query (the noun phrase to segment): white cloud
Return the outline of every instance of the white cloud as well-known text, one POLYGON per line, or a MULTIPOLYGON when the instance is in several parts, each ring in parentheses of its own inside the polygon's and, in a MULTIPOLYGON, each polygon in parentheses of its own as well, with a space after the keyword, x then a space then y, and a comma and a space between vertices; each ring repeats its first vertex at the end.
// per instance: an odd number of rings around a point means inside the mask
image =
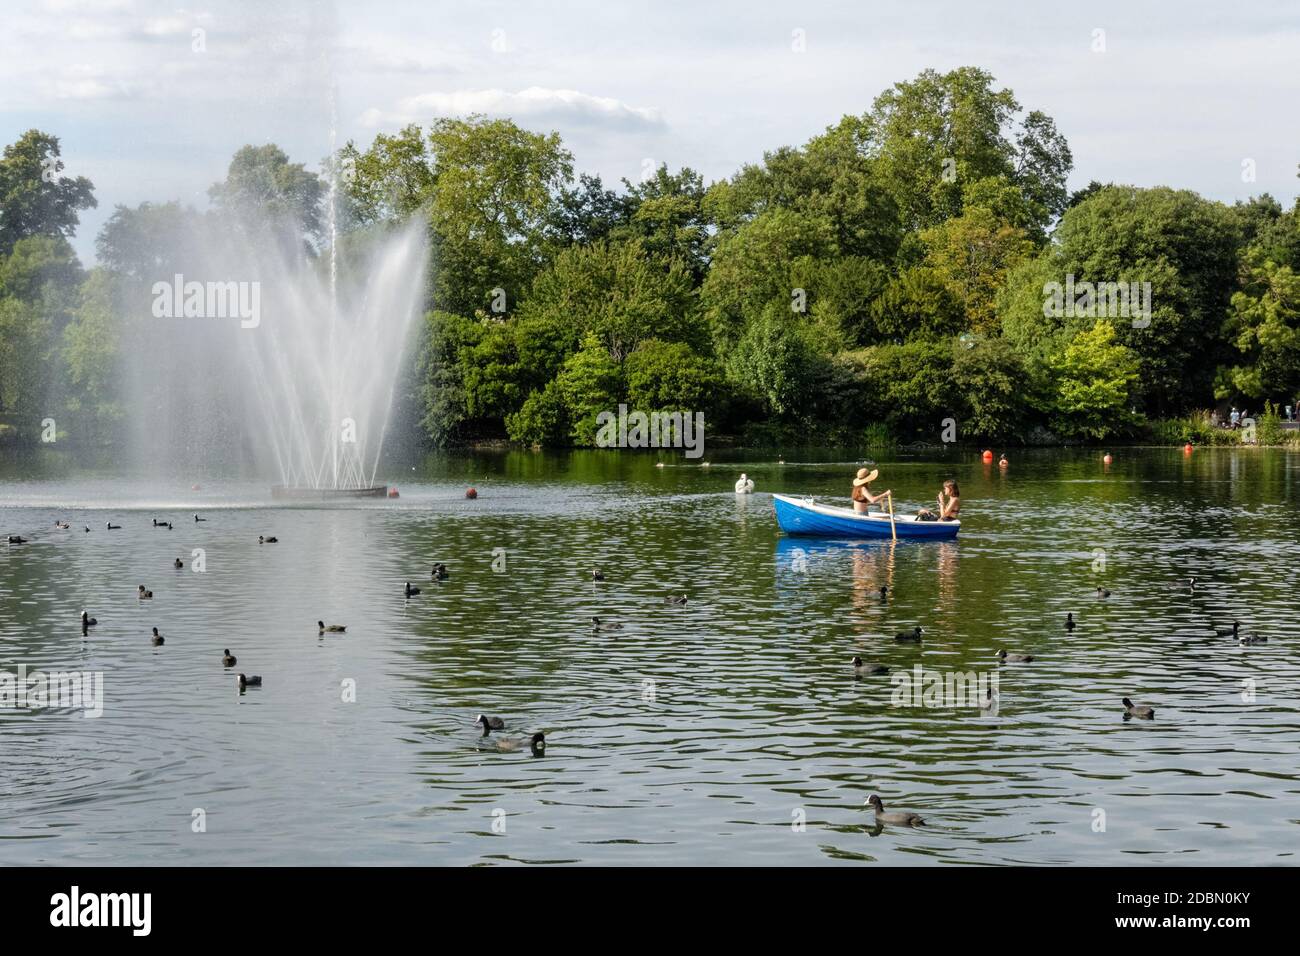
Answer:
POLYGON ((516 118, 522 122, 537 120, 558 123, 628 127, 659 127, 665 125, 660 111, 655 108, 633 106, 614 98, 595 96, 575 90, 532 86, 514 93, 498 89, 466 90, 422 93, 402 99, 393 113, 372 108, 362 113, 361 122, 365 126, 400 125, 440 116, 462 116, 475 113, 516 118))
POLYGON ((173 16, 167 17, 152 18, 145 21, 143 29, 146 35, 157 37, 167 37, 190 32, 190 21, 186 18, 173 16))
POLYGON ((106 75, 103 70, 88 64, 73 64, 64 69, 52 82, 50 90, 53 96, 60 100, 100 100, 131 97, 132 93, 128 84, 106 75))

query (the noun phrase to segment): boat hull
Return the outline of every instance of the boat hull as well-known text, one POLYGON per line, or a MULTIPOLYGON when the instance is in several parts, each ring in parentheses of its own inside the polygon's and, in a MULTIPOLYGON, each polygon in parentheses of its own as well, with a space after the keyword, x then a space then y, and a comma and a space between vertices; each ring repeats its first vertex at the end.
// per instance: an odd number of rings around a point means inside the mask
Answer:
MULTIPOLYGON (((783 495, 773 495, 774 506, 779 527, 785 534, 826 538, 869 539, 892 538, 891 525, 888 515, 869 515, 859 514, 848 509, 817 504, 811 501, 783 495)), ((921 540, 950 540, 957 537, 961 522, 919 521, 913 516, 896 516, 894 523, 898 538, 921 540)))
POLYGON ((272 499, 281 499, 315 501, 324 501, 340 499, 369 498, 385 498, 388 493, 387 485, 352 489, 319 489, 278 485, 274 485, 271 490, 272 499))

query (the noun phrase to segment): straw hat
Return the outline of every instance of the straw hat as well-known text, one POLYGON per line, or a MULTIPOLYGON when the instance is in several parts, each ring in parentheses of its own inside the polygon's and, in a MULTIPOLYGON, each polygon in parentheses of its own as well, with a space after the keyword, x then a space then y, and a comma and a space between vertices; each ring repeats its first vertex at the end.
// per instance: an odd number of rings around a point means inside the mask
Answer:
POLYGON ((874 469, 869 472, 866 468, 859 468, 857 475, 853 482, 853 487, 858 487, 869 483, 877 479, 879 471, 874 469))

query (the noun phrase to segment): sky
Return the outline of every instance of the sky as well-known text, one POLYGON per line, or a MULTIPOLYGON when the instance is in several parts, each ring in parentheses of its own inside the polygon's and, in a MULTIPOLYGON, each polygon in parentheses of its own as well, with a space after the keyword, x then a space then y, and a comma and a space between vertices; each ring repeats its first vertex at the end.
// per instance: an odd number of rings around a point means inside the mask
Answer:
POLYGON ((712 182, 782 145, 801 145, 846 114, 865 113, 879 92, 928 68, 982 67, 1023 104, 1051 115, 1074 151, 1073 189, 1094 181, 1185 187, 1226 203, 1267 191, 1289 206, 1300 189, 1300 5, 1293 2, 1150 2, 1034 3, 712 0, 494 2, 237 0, 4 0, 0 25, 0 145, 35 127, 60 137, 67 174, 92 179, 100 207, 85 213, 74 245, 86 264, 94 261, 94 237, 115 206, 177 199, 201 208, 239 146, 273 141, 314 170, 332 147, 353 139, 363 149, 377 133, 469 113, 508 116, 529 129, 560 132, 580 171, 598 173, 609 186, 661 164, 693 167, 712 182))

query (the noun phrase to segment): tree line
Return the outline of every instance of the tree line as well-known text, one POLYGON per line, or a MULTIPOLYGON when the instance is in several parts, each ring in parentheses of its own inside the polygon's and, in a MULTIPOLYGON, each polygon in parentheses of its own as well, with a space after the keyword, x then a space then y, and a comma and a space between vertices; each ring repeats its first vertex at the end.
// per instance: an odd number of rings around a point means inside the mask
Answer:
MULTIPOLYGON (((418 216, 429 225, 430 258, 417 373, 399 392, 407 421, 435 446, 494 439, 544 446, 592 445, 599 414, 623 404, 646 411, 704 412, 710 431, 753 443, 938 441, 946 428, 961 441, 1086 441, 1178 436, 1213 407, 1292 404, 1300 388, 1300 202, 1287 209, 1267 194, 1228 206, 1185 190, 1097 183, 1071 194, 1072 151, 1048 114, 1028 109, 982 69, 925 72, 880 94, 864 114, 846 117, 802 146, 777 148, 718 183, 663 165, 615 188, 582 173, 557 133, 532 132, 507 119, 448 118, 347 145, 321 164, 338 185, 335 222, 342 257, 418 216), (1134 290, 1141 314, 1115 308, 1114 289, 1134 290), (1085 294, 1059 307, 1066 286, 1085 294)), ((87 441, 113 442, 125 411, 115 370, 143 287, 180 269, 204 229, 236 227, 241 211, 257 210, 307 268, 317 268, 328 241, 326 180, 272 145, 239 149, 204 213, 171 201, 116 208, 96 239, 98 265, 85 270, 69 246, 81 212, 97 203, 89 180, 64 177, 58 138, 33 130, 5 149, 0 164, 0 434, 29 439, 52 409, 66 414, 70 433, 87 441)))

